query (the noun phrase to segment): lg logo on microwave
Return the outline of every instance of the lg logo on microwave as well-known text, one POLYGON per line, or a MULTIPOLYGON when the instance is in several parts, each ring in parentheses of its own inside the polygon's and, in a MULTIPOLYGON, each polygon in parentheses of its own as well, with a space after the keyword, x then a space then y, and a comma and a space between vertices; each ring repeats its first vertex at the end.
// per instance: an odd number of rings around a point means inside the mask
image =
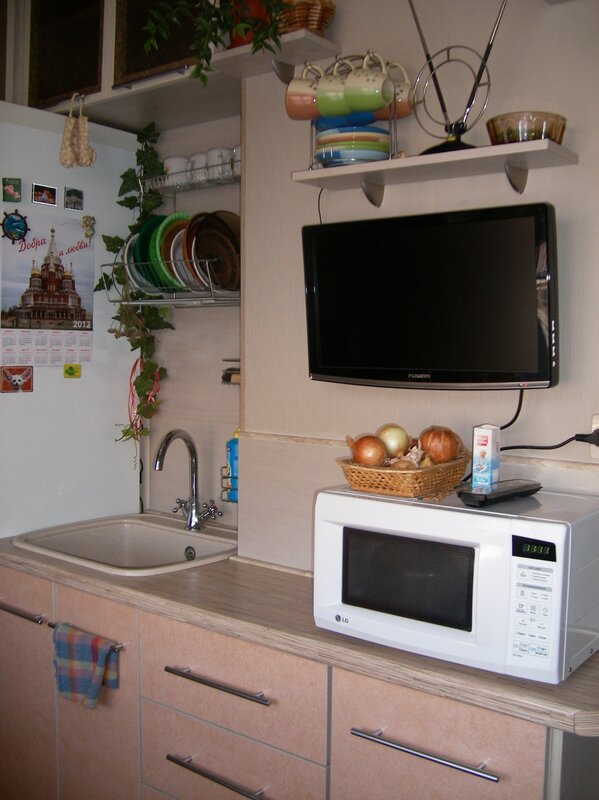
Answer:
POLYGON ((335 620, 336 622, 349 623, 349 619, 338 614, 335 616, 335 620))

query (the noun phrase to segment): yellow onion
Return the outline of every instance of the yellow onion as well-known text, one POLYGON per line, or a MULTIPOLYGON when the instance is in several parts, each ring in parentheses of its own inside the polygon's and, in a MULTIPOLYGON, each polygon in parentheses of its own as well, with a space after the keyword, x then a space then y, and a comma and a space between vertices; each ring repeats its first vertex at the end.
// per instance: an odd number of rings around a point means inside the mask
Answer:
POLYGON ((421 448, 434 464, 446 463, 456 458, 462 451, 463 446, 460 438, 450 429, 446 427, 432 425, 421 432, 419 439, 421 448))
POLYGON ((370 435, 364 435, 355 440, 348 436, 346 437, 346 441, 352 452, 352 457, 353 461, 359 464, 371 466, 379 466, 383 464, 387 455, 385 444, 378 436, 370 435))
POLYGON ((400 426, 394 423, 387 423, 379 428, 375 434, 384 442, 388 455, 392 458, 404 454, 409 448, 409 444, 410 438, 407 432, 400 426))

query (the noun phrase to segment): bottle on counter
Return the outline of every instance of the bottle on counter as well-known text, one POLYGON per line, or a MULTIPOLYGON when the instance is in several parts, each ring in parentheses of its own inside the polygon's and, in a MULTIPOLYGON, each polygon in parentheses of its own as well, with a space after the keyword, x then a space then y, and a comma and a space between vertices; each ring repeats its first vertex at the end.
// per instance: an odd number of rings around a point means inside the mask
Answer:
POLYGON ((229 486, 226 499, 230 502, 238 502, 238 445, 240 429, 237 429, 234 433, 232 438, 226 442, 226 452, 227 468, 229 479, 229 486))

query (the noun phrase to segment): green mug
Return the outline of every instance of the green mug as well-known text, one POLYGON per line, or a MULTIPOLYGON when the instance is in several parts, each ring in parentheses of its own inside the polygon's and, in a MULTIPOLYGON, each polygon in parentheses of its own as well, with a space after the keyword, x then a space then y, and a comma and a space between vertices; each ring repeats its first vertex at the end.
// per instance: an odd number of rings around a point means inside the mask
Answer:
POLYGON ((316 96, 316 104, 320 115, 325 117, 342 116, 349 114, 352 110, 346 98, 345 91, 346 78, 353 72, 353 67, 349 61, 339 58, 330 73, 326 73, 319 81, 316 96))
POLYGON ((352 70, 345 80, 345 97, 351 111, 376 111, 389 105, 394 99, 395 89, 394 84, 387 72, 385 63, 381 57, 372 51, 368 51, 364 59, 361 67, 352 70))

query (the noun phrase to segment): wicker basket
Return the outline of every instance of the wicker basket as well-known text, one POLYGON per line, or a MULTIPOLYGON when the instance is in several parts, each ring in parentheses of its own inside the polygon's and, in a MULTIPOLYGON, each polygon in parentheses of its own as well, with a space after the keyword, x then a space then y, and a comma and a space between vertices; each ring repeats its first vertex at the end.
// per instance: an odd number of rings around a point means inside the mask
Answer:
POLYGON ((347 457, 337 459, 351 488, 358 491, 406 497, 432 497, 445 495, 450 492, 459 484, 470 461, 470 454, 466 453, 461 457, 450 462, 413 470, 398 470, 389 468, 365 466, 357 464, 347 457))
POLYGON ((284 11, 281 15, 278 28, 280 35, 302 29, 307 29, 316 34, 323 36, 326 29, 334 17, 336 8, 332 0, 290 0, 292 7, 284 11))

